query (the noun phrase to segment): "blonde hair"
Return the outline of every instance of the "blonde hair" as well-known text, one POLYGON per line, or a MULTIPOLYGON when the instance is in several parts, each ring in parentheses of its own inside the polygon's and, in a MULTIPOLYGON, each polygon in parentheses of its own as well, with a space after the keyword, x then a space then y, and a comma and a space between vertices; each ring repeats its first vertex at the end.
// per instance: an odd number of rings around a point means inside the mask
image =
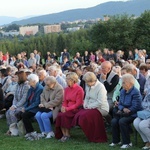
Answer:
POLYGON ((83 80, 86 82, 93 82, 97 80, 97 79, 96 75, 92 72, 86 72, 84 76, 83 75, 83 80))
POLYGON ((74 72, 70 72, 66 74, 66 78, 70 78, 72 80, 76 83, 78 82, 78 75, 74 72))

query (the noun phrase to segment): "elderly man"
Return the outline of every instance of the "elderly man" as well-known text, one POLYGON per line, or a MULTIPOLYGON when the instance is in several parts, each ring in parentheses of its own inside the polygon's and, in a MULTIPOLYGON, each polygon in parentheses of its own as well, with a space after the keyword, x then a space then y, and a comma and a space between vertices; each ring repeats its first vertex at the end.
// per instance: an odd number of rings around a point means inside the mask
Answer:
POLYGON ((130 71, 132 75, 136 78, 140 85, 140 90, 142 97, 144 94, 144 88, 146 80, 146 79, 140 72, 138 68, 135 68, 137 67, 132 64, 129 64, 123 67, 127 68, 126 69, 128 73, 130 71))
POLYGON ((50 76, 54 76, 59 84, 64 88, 68 87, 67 86, 66 82, 63 77, 59 75, 60 71, 60 67, 57 65, 52 65, 54 66, 50 66, 48 69, 49 73, 50 76))
POLYGON ((112 64, 108 61, 104 61, 101 65, 101 75, 100 73, 97 77, 101 83, 103 83, 107 91, 107 98, 109 105, 111 111, 113 107, 113 103, 112 98, 114 90, 119 81, 119 77, 112 69, 112 64))
POLYGON ((34 56, 34 53, 30 53, 30 58, 28 59, 28 63, 29 67, 31 67, 35 65, 36 65, 36 60, 34 56))
POLYGON ((47 75, 47 72, 43 69, 38 72, 39 82, 43 87, 45 86, 45 82, 44 81, 47 75))

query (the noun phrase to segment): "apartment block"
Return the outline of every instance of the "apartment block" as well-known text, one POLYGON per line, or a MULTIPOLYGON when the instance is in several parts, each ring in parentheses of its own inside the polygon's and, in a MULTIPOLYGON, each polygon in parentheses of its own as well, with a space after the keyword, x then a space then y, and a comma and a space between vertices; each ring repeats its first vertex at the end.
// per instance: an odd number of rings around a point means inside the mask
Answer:
POLYGON ((25 35, 35 35, 39 30, 38 26, 23 26, 25 27, 20 27, 19 29, 19 33, 24 36, 25 35))
POLYGON ((56 32, 55 33, 61 32, 61 25, 47 25, 45 26, 44 27, 44 32, 45 34, 50 33, 56 32))

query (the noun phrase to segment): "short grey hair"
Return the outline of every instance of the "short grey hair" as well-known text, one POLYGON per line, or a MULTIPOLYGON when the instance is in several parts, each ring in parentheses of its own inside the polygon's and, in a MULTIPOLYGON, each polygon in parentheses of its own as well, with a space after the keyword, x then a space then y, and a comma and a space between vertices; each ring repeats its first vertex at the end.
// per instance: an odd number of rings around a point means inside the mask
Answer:
POLYGON ((50 84, 56 83, 57 81, 55 77, 53 76, 47 76, 44 81, 45 81, 46 84, 49 80, 50 82, 50 84))
POLYGON ((39 82, 39 77, 35 74, 31 74, 29 75, 28 75, 27 79, 30 80, 37 82, 35 83, 39 82))
POLYGON ((121 70, 126 70, 127 73, 132 73, 134 69, 135 71, 136 69, 136 67, 132 64, 128 64, 124 66, 124 68, 123 66, 121 70))
POLYGON ((42 73, 46 78, 47 74, 46 70, 43 69, 38 72, 41 73, 42 73))
POLYGON ((60 72, 60 68, 59 65, 53 65, 49 67, 48 66, 48 70, 53 70, 57 72, 58 74, 60 72))
POLYGON ((122 77, 122 82, 127 82, 133 85, 134 85, 135 81, 135 80, 134 76, 128 73, 126 75, 125 73, 122 77))

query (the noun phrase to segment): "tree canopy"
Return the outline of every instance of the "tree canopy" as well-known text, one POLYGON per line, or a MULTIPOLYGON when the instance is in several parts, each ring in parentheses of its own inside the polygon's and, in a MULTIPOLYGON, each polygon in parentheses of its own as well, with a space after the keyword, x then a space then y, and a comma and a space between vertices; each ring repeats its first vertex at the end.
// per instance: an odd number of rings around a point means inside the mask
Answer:
POLYGON ((61 51, 66 47, 72 56, 77 52, 84 53, 85 50, 91 51, 95 51, 99 48, 103 49, 106 47, 112 49, 116 51, 120 49, 125 51, 132 50, 135 48, 141 49, 145 49, 150 52, 150 11, 145 11, 141 16, 136 18, 133 16, 129 16, 125 14, 121 15, 112 16, 108 21, 99 21, 98 23, 87 29, 81 29, 78 31, 66 33, 64 32, 58 33, 42 34, 38 34, 35 36, 24 36, 18 35, 20 36, 6 38, 2 37, 0 39, 0 50, 5 53, 8 51, 12 56, 22 51, 26 51, 28 53, 32 52, 35 48, 39 51, 44 55, 48 51, 57 53, 59 56, 61 51))

